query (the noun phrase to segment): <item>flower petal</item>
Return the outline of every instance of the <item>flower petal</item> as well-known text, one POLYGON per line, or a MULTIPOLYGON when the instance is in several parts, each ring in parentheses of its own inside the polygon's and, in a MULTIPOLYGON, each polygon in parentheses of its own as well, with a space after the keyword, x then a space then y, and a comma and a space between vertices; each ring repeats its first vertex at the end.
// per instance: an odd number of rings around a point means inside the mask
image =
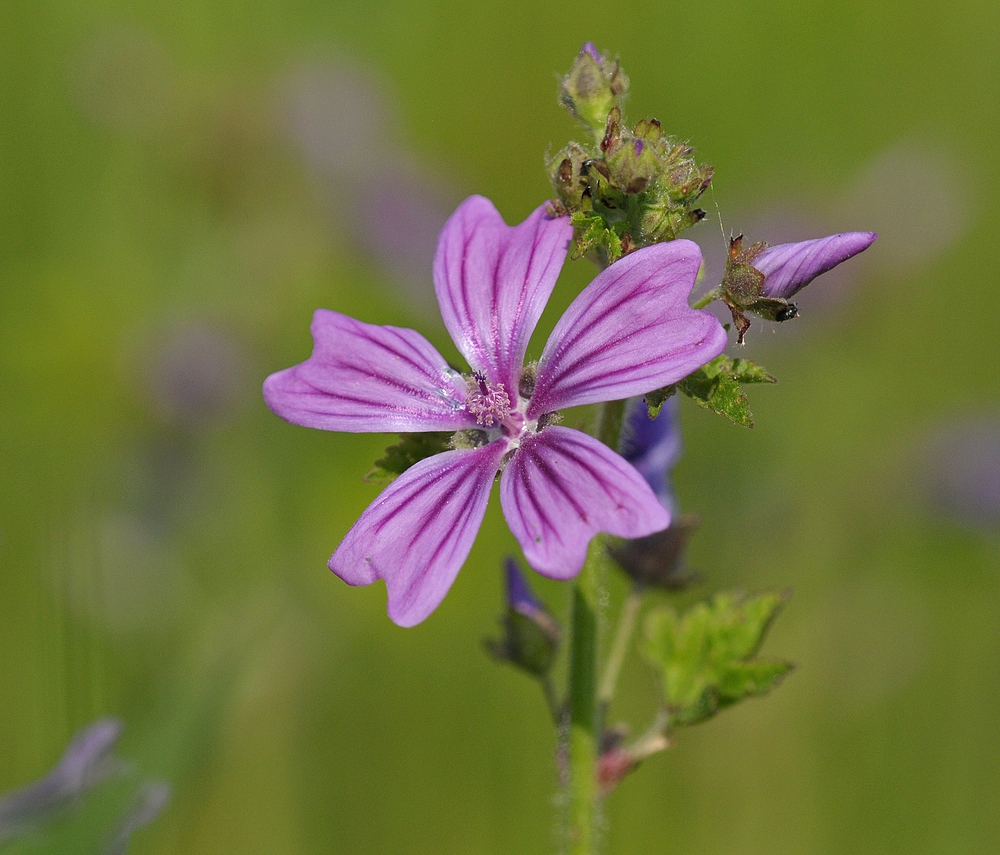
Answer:
POLYGON ((449 219, 441 232, 434 263, 435 289, 445 325, 458 348, 474 370, 483 371, 493 383, 505 383, 508 392, 516 390, 528 342, 560 272, 573 232, 568 217, 550 218, 542 204, 521 225, 509 227, 489 200, 475 195, 466 200, 449 219))
POLYGON ((469 553, 485 513, 490 490, 506 446, 504 442, 495 442, 478 449, 467 449, 444 452, 418 462, 390 484, 360 517, 329 561, 329 568, 350 585, 365 585, 384 578, 388 594, 388 615, 400 626, 413 626, 426 618, 440 604, 469 553))
POLYGON ((396 327, 370 325, 338 313, 317 309, 311 327, 314 343, 313 354, 305 362, 267 377, 263 390, 266 403, 277 415, 294 424, 329 430, 353 432, 409 432, 458 430, 475 425, 475 420, 464 409, 468 383, 450 367, 431 344, 416 331, 396 327))
POLYGON ((535 389, 526 413, 531 418, 564 407, 628 398, 676 382, 723 351, 727 335, 716 318, 708 312, 691 309, 686 302, 702 260, 697 245, 684 239, 636 250, 606 269, 574 300, 554 329, 540 359, 535 389))
POLYGON ((751 262, 752 266, 765 275, 761 296, 788 299, 816 277, 866 249, 876 240, 877 234, 870 232, 849 232, 816 239, 767 247, 751 262))
POLYGON ((583 566, 589 540, 600 530, 626 538, 641 537, 666 528, 671 518, 637 470, 599 441, 579 431, 561 427, 548 427, 538 434, 525 438, 503 473, 501 481, 501 503, 509 526, 521 545, 528 563, 539 573, 559 580, 574 577, 583 566))

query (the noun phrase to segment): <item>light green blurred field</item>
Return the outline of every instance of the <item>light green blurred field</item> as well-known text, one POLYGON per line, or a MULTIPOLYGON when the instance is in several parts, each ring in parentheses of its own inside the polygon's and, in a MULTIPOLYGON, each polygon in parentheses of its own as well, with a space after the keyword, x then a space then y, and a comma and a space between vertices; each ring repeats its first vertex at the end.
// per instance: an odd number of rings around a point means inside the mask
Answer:
MULTIPOLYGON (((372 257, 369 247, 407 236, 371 236, 356 205, 392 167, 429 187, 440 210, 482 192, 514 223, 548 196, 542 158, 576 133, 556 102, 556 78, 586 39, 620 55, 634 85, 628 116, 654 115, 717 168, 709 218, 692 235, 718 254, 717 202, 727 228, 774 241, 848 229, 878 230, 881 240, 843 276, 803 292, 794 324, 754 327, 746 353, 780 377, 778 387, 751 389, 757 428, 747 432, 688 405, 683 412, 687 452, 675 476, 682 506, 703 516, 691 559, 707 580, 692 596, 733 585, 795 589, 766 649, 800 667, 773 697, 748 703, 689 733, 627 780, 607 805, 609 853, 988 853, 1000 837, 1000 537, 935 515, 926 484, 926 438, 950 419, 1000 411, 995 270, 1000 190, 1000 12, 989 2, 614 4, 278 2, 172 4, 7 0, 0 35, 0 793, 43 775, 79 726, 108 713, 128 722, 121 753, 175 787, 169 810, 135 837, 134 853, 523 853, 554 849, 554 739, 537 689, 481 652, 501 606, 500 557, 516 548, 494 501, 470 559, 444 604, 420 627, 401 631, 385 617, 384 588, 350 589, 328 572, 324 561, 378 489, 360 480, 391 437, 337 435, 287 426, 264 408, 259 391, 264 376, 308 356, 310 312, 320 305, 375 322, 415 326, 452 355, 425 284, 372 257), (369 82, 375 103, 348 87, 338 103, 341 137, 317 139, 329 162, 310 168, 288 127, 295 87, 328 74, 369 82), (768 222, 789 234, 751 233, 768 222)), ((568 264, 534 346, 592 272, 583 261, 568 264)), ((624 675, 638 690, 616 710, 642 727, 652 678, 634 661, 624 675)), ((565 608, 566 588, 540 579, 537 588, 556 611, 565 608)))

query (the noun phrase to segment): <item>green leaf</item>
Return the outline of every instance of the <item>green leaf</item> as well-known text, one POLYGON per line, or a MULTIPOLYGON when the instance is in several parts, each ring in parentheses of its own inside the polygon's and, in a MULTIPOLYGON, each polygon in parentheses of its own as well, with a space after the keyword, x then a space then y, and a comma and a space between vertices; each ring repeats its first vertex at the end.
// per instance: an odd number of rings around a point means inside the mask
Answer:
POLYGON ((657 416, 664 401, 678 389, 693 399, 699 406, 725 416, 737 424, 752 428, 754 424, 747 397, 742 389, 742 385, 754 383, 776 383, 776 379, 762 367, 748 360, 720 355, 676 384, 645 395, 651 418, 657 416))
POLYGON ((736 381, 742 384, 761 383, 776 383, 778 380, 761 366, 748 360, 737 358, 732 361, 729 369, 731 374, 736 381))
POLYGON ((731 375, 723 373, 713 377, 696 376, 681 381, 681 389, 700 406, 729 418, 733 422, 749 428, 754 426, 748 399, 740 385, 731 375))
POLYGON ((648 393, 644 397, 650 418, 656 418, 659 414, 665 401, 674 395, 678 389, 676 384, 648 393))
POLYGON ((450 449, 451 432, 428 432, 426 433, 401 433, 399 442, 385 449, 385 456, 375 461, 373 469, 365 476, 364 480, 371 483, 389 483, 413 465, 423 459, 450 449))
POLYGON ((754 659, 768 629, 787 597, 778 593, 765 593, 748 599, 731 592, 717 594, 710 602, 698 603, 682 616, 669 607, 654 612, 647 618, 644 654, 661 674, 666 707, 674 724, 693 724, 706 720, 719 710, 746 698, 764 694, 776 687, 793 666, 785 661, 754 659))
POLYGON ((609 228, 605 220, 600 214, 593 211, 588 212, 578 211, 571 215, 571 223, 576 229, 576 240, 572 255, 575 258, 581 258, 593 250, 603 250, 611 263, 615 261, 622 256, 623 250, 620 237, 613 228, 609 228))

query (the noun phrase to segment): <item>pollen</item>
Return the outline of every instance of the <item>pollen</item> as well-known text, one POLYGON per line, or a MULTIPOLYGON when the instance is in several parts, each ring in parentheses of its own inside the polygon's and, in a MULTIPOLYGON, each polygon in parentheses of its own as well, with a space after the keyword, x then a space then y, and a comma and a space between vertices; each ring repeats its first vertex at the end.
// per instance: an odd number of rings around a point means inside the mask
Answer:
POLYGON ((477 423, 488 427, 502 422, 511 412, 511 401, 503 383, 494 384, 488 381, 483 372, 477 372, 469 380, 469 392, 466 402, 466 407, 469 413, 476 417, 477 423))

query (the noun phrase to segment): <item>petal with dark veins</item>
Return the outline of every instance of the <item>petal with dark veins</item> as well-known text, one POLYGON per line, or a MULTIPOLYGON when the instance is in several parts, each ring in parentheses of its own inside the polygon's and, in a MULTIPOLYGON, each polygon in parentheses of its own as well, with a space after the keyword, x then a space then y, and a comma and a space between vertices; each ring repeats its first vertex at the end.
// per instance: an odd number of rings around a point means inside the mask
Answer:
POLYGON ((583 565, 590 539, 600 531, 628 538, 641 537, 666 528, 671 516, 636 469, 598 440, 576 430, 555 426, 524 439, 502 474, 500 495, 505 518, 523 550, 528 563, 542 575, 561 580, 575 577, 583 565))

